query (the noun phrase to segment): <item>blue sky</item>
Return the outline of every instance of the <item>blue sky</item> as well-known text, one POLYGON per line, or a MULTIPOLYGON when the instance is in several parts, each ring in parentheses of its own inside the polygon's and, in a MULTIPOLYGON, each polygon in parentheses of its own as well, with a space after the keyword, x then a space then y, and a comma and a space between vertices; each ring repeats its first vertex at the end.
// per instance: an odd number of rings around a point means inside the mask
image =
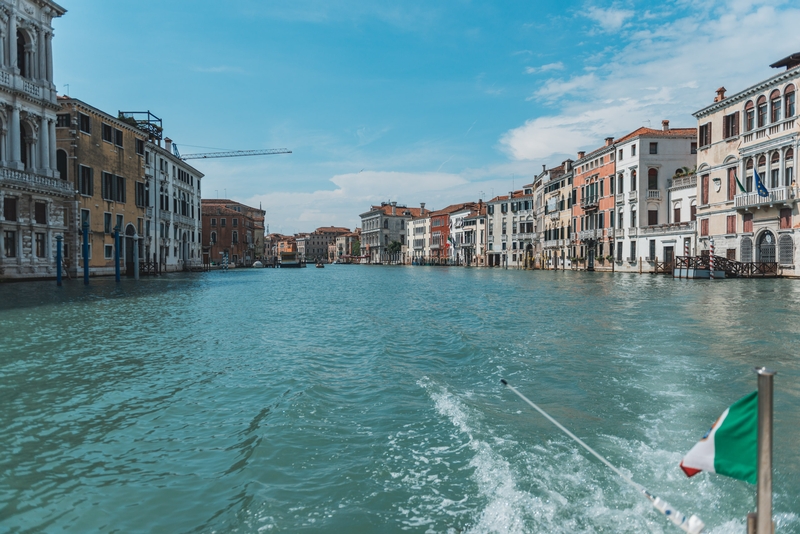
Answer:
POLYGON ((150 110, 164 120, 165 132, 185 153, 221 149, 290 148, 292 155, 206 160, 195 163, 204 174, 203 197, 223 196, 266 208, 270 230, 289 234, 326 225, 357 227, 360 213, 382 200, 438 208, 450 203, 491 197, 529 182, 543 167, 557 165, 580 150, 598 147, 606 136, 618 136, 643 125, 657 127, 666 117, 674 127, 696 125, 690 113, 710 103, 719 85, 734 93, 777 72, 767 65, 800 49, 800 9, 791 2, 753 0, 645 2, 382 1, 296 0, 287 2, 178 0, 61 0, 68 14, 55 21, 54 66, 58 89, 112 114, 119 110, 150 110))

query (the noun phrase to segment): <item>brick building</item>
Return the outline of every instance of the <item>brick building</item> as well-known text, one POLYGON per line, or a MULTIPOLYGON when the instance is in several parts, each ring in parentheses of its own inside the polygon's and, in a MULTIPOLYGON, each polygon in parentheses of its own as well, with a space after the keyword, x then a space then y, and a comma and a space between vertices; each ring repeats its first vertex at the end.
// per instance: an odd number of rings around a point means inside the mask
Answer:
POLYGON ((203 199, 201 203, 202 207, 202 241, 204 253, 208 255, 203 261, 219 263, 222 259, 223 254, 227 253, 229 262, 238 266, 249 266, 263 255, 256 249, 256 239, 259 221, 263 226, 265 211, 226 199, 203 199))

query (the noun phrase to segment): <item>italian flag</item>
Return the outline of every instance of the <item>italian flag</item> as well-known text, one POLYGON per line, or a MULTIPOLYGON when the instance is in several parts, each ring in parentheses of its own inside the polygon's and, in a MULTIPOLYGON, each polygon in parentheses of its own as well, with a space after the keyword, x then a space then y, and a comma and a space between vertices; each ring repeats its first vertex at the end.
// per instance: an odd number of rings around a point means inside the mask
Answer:
POLYGON ((689 451, 679 465, 689 478, 703 470, 720 474, 755 484, 757 479, 757 437, 758 405, 757 390, 735 402, 735 403, 726 409, 700 441, 689 451))

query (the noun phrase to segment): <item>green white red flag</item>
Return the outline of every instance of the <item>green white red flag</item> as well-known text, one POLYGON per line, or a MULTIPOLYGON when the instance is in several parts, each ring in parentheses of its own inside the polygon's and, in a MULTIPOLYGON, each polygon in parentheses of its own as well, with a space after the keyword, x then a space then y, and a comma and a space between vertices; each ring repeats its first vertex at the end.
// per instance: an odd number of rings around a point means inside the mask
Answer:
POLYGON ((680 466, 689 478, 703 470, 720 474, 755 484, 757 479, 757 443, 758 399, 757 390, 732 404, 717 420, 706 434, 685 456, 680 466))

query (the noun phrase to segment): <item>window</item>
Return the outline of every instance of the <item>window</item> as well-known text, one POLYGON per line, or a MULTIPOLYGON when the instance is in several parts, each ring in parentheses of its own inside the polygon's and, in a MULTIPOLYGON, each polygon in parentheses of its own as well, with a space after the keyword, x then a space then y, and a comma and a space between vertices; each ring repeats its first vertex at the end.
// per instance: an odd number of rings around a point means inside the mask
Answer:
POLYGON ((631 155, 634 156, 636 155, 636 146, 635 144, 631 146, 631 155))
POLYGON ((91 214, 90 210, 85 209, 81 209, 81 223, 82 227, 85 224, 90 225, 91 223, 91 214))
POLYGON ((707 174, 701 177, 701 204, 706 206, 709 202, 709 175, 707 174))
POLYGON ((623 215, 624 215, 622 210, 621 209, 618 213, 618 222, 617 226, 620 228, 623 228, 624 226, 623 221, 623 215))
POLYGON ((619 151, 618 157, 618 161, 621 161, 623 158, 623 151, 621 148, 619 151))
POLYGON ((780 211, 780 229, 792 229, 792 208, 782 208, 780 211))
POLYGON ((41 233, 37 232, 35 235, 35 253, 37 258, 46 258, 46 248, 45 233, 41 233))
POLYGON ((16 231, 4 231, 4 252, 6 258, 12 258, 16 257, 16 231))
POLYGON ((786 90, 784 94, 785 108, 785 117, 788 118, 795 116, 795 89, 793 85, 789 85, 786 90))
POLYGON ((211 244, 216 244, 217 240, 217 233, 214 231, 212 231, 210 235, 211 244))
POLYGON ((633 192, 637 189, 637 174, 636 170, 631 170, 631 185, 630 187, 633 192))
POLYGON ((104 257, 107 261, 113 258, 113 246, 109 244, 105 244, 107 245, 104 245, 104 257))
POLYGON ((116 146, 122 148, 123 146, 123 133, 120 129, 115 129, 114 132, 115 136, 114 138, 114 142, 116 146))
POLYGON ((741 241, 741 262, 752 262, 752 240, 748 237, 744 237, 741 241))
POLYGON ((681 221, 681 208, 682 207, 678 206, 674 208, 673 221, 675 223, 680 223, 681 221))
POLYGON ((726 219, 726 233, 729 234, 735 234, 736 232, 736 216, 734 215, 728 215, 726 219))
POLYGON ((226 225, 226 218, 221 218, 220 221, 220 225, 221 227, 225 227, 226 225))
POLYGON ((743 213, 743 233, 753 233, 753 213, 743 213))
POLYGON ((102 174, 102 197, 104 200, 113 201, 114 199, 114 189, 115 183, 113 174, 104 172, 102 174))
POLYGON ((700 226, 700 235, 703 236, 708 236, 709 234, 709 221, 708 219, 704 219, 700 221, 701 225, 700 226))
POLYGON ((79 113, 79 125, 80 131, 84 133, 91 134, 91 120, 89 116, 81 113, 79 113))
POLYGON ((630 245, 630 255, 629 260, 631 261, 635 261, 636 259, 636 242, 631 240, 630 245))
POLYGON ((114 142, 113 129, 110 125, 103 123, 102 126, 102 137, 103 141, 106 141, 112 143, 114 142))
POLYGON ((632 210, 631 212, 630 225, 632 227, 636 227, 637 225, 636 210, 632 210))
POLYGON ((135 150, 136 154, 140 155, 144 155, 145 153, 144 146, 144 141, 141 139, 136 139, 135 142, 135 150))
POLYGON ((613 210, 612 209, 609 213, 609 228, 614 228, 615 224, 615 211, 613 210))
POLYGON ((727 185, 727 200, 733 200, 737 192, 736 177, 736 167, 732 167, 727 169, 727 178, 728 176, 727 185))
POLYGON ((776 90, 771 93, 770 99, 770 122, 774 123, 781 120, 781 110, 782 100, 780 92, 776 90))
POLYGON ((755 127, 755 113, 753 101, 749 101, 745 106, 744 117, 745 115, 745 131, 752 131, 755 127))
POLYGON ((232 226, 234 227, 238 227, 238 218, 233 218, 232 221, 232 226))
POLYGON ((215 218, 211 218, 210 221, 211 226, 213 227, 217 225, 217 219, 215 218))
POLYGON ((657 154, 658 152, 658 143, 656 142, 653 142, 649 143, 649 153, 652 154, 657 154))
POLYGON ((121 214, 117 214, 116 217, 116 229, 118 229, 121 233, 123 230, 124 216, 121 214))
POLYGON ((135 184, 136 188, 135 195, 135 204, 139 207, 143 207, 147 206, 147 196, 145 192, 145 183, 136 181, 135 184))
POLYGON ((115 182, 116 186, 115 195, 115 199, 117 202, 126 203, 126 189, 125 178, 120 176, 115 176, 115 182))
POLYGON ((648 225, 650 226, 654 226, 658 224, 658 209, 654 210, 650 209, 652 210, 648 210, 648 225))
POLYGON ((738 113, 733 113, 723 117, 723 134, 726 139, 734 137, 738 135, 738 120, 739 116, 738 113))
POLYGON ((36 202, 34 206, 34 217, 35 223, 40 224, 47 224, 47 204, 43 202, 36 202))
POLYGON ((59 128, 70 127, 71 123, 71 118, 69 114, 57 114, 56 127, 59 128))
POLYGON ((757 111, 757 127, 761 128, 766 125, 767 117, 767 106, 766 97, 763 96, 759 97, 756 109, 757 111))
POLYGON ((82 165, 81 164, 79 168, 80 172, 79 185, 80 194, 86 196, 93 196, 93 169, 82 165))
POLYGON ((690 153, 692 154, 696 154, 698 145, 697 142, 691 142, 690 145, 690 153))
POLYGON ((698 140, 701 147, 707 146, 711 144, 711 135, 712 125, 709 121, 709 123, 704 124, 699 127, 699 138, 698 140))
POLYGON ((648 171, 648 190, 658 190, 658 173, 657 169, 651 168, 648 171))
POLYGON ((778 241, 779 263, 785 265, 791 265, 793 262, 793 243, 792 239, 789 235, 785 234, 780 237, 778 241))
POLYGON ((104 213, 104 233, 109 234, 112 232, 112 214, 110 213, 104 213))
POLYGON ((384 229, 388 229, 388 219, 385 219, 383 222, 383 227, 384 229))
POLYGON ((238 244, 238 231, 233 231, 232 234, 232 244, 238 244))
POLYGON ((656 257, 656 240, 649 240, 649 260, 654 261, 656 257))
POLYGON ((17 199, 12 197, 5 197, 4 202, 4 206, 3 213, 5 221, 17 221, 17 199))

